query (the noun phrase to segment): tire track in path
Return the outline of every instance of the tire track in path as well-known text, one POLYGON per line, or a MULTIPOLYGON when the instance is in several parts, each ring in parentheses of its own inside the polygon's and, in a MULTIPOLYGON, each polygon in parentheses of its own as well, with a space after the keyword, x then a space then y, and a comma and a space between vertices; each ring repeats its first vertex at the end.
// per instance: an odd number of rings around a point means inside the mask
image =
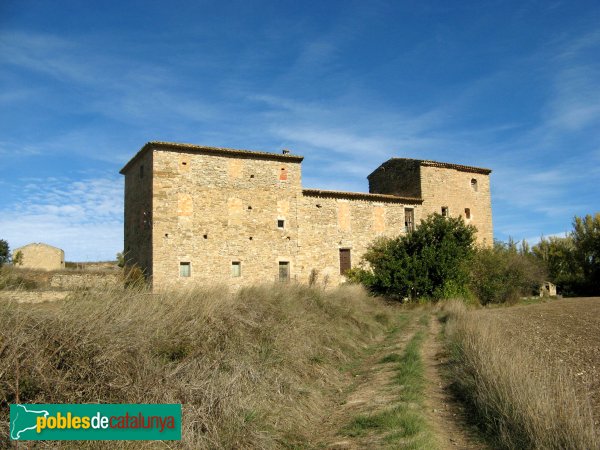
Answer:
POLYGON ((432 427, 437 439, 440 450, 453 449, 469 450, 474 449, 490 449, 478 437, 477 428, 468 424, 464 407, 452 394, 450 390, 450 381, 442 374, 447 362, 447 357, 440 338, 441 326, 435 315, 432 315, 429 326, 428 335, 423 348, 423 356, 425 364, 426 384, 426 398, 425 402, 428 420, 432 427))
POLYGON ((324 431, 320 444, 326 448, 339 450, 384 448, 385 446, 381 441, 382 435, 375 433, 368 433, 358 436, 348 436, 341 432, 353 419, 360 415, 371 415, 387 408, 397 399, 399 387, 392 382, 398 362, 381 362, 383 358, 392 354, 400 354, 417 330, 416 315, 411 312, 407 313, 407 322, 387 339, 377 346, 376 350, 362 363, 355 376, 356 380, 346 393, 337 410, 333 412, 325 422, 323 427, 324 431))

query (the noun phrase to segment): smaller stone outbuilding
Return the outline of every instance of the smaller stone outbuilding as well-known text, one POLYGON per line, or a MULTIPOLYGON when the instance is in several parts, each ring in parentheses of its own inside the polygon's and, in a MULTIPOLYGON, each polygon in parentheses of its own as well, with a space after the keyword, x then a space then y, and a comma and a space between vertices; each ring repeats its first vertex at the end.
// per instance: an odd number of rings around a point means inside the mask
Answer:
POLYGON ((546 281, 547 282, 544 282, 540 288, 540 291, 539 296, 542 297, 549 297, 547 296, 553 297, 557 296, 557 290, 556 285, 550 282, 546 281))
POLYGON ((44 270, 60 270, 65 268, 64 251, 56 247, 42 243, 33 243, 17 248, 13 250, 13 261, 18 261, 17 267, 44 270))

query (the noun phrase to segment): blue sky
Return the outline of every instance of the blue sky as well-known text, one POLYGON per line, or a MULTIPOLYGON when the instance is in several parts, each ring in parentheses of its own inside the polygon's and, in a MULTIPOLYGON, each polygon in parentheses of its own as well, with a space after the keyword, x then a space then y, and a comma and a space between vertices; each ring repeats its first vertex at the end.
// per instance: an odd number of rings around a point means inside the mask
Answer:
POLYGON ((600 212, 600 4, 596 1, 317 1, 104 1, 100 2, 3 0, 0 4, 0 234, 13 247, 41 241, 63 248, 69 261, 112 259, 122 249, 123 180, 118 171, 146 141, 157 140, 279 152, 284 147, 304 156, 303 179, 305 187, 367 192, 366 176, 389 157, 414 157, 493 168, 492 193, 495 238, 536 239, 541 235, 561 234, 570 229, 573 216, 600 212))

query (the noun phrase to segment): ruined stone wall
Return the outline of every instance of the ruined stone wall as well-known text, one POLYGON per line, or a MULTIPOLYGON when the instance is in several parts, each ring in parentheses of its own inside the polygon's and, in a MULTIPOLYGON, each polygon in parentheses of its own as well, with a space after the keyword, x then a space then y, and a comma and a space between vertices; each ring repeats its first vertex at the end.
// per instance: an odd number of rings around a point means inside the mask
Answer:
POLYGON ((474 173, 448 168, 421 166, 421 187, 423 199, 423 211, 424 217, 434 212, 441 213, 443 207, 447 207, 450 217, 463 217, 466 223, 476 226, 478 230, 476 237, 479 244, 486 245, 493 245, 493 235, 489 175, 474 173), (470 220, 466 216, 465 208, 470 209, 470 220), (476 188, 471 183, 472 179, 476 181, 476 188))
POLYGON ((298 273, 300 282, 308 282, 312 269, 318 272, 318 283, 327 282, 335 286, 346 279, 340 275, 340 249, 350 249, 351 263, 352 267, 357 267, 369 244, 379 237, 394 237, 405 233, 404 224, 405 208, 413 208, 416 221, 421 219, 421 205, 404 205, 400 203, 353 199, 330 196, 305 195, 300 201, 299 210, 298 273))
POLYGON ((86 289, 93 290, 102 290, 122 288, 124 284, 123 276, 119 273, 80 273, 74 272, 72 273, 63 273, 53 274, 50 280, 50 287, 55 289, 72 290, 86 289))
POLYGON ((24 268, 44 270, 48 271, 53 270, 60 270, 65 268, 64 255, 64 251, 58 248, 42 243, 33 243, 13 250, 13 258, 19 253, 21 253, 21 261, 18 268, 24 268))
POLYGON ((124 230, 124 248, 126 264, 139 266, 147 276, 152 276, 152 183, 153 175, 152 165, 153 153, 148 151, 135 161, 125 175, 124 230))
POLYGON ((280 160, 254 156, 199 154, 195 152, 154 150, 153 248, 153 285, 159 289, 174 284, 181 286, 197 284, 226 284, 233 287, 255 283, 275 281, 278 277, 279 261, 289 261, 291 278, 295 280, 298 233, 298 199, 301 195, 301 166, 298 160, 280 160), (190 277, 181 276, 180 263, 190 263, 190 277), (241 276, 232 277, 232 262, 240 262, 241 276), (283 220, 283 227, 278 227, 278 220, 283 220))

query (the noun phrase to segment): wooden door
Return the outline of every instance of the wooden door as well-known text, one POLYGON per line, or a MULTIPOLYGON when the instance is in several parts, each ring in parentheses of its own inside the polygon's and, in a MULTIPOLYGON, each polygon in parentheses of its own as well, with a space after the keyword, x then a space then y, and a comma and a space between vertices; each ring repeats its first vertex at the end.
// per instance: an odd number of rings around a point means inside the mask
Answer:
POLYGON ((351 253, 350 249, 341 249, 339 250, 340 254, 340 274, 343 275, 351 268, 351 253))

